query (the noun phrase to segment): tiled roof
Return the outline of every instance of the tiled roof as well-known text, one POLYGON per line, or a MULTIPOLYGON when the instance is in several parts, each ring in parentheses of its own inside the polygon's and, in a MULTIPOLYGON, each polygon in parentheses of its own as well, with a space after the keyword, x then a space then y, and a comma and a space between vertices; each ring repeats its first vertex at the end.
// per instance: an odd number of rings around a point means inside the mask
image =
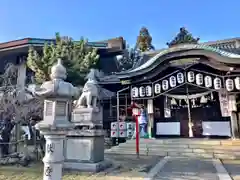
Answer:
MULTIPOLYGON (((238 39, 237 38, 226 40, 225 40, 212 42, 206 43, 202 43, 198 45, 201 45, 207 47, 207 46, 212 47, 217 50, 217 49, 227 52, 224 54, 233 54, 240 55, 240 48, 236 48, 236 42, 234 42, 238 39)), ((165 48, 166 49, 161 49, 154 52, 148 52, 144 53, 143 58, 138 62, 137 62, 133 68, 134 69, 142 65, 152 58, 153 57, 159 53, 167 49, 165 48)), ((240 38, 239 39, 240 41, 240 38)))
POLYGON ((149 69, 151 69, 153 64, 157 61, 160 57, 172 52, 177 52, 177 51, 181 52, 183 50, 193 50, 191 49, 198 50, 205 50, 209 52, 214 52, 223 57, 221 58, 216 60, 224 62, 228 62, 234 64, 240 64, 240 54, 237 54, 226 51, 203 44, 182 44, 182 45, 169 48, 162 51, 158 53, 158 54, 151 58, 145 63, 134 69, 131 69, 131 70, 127 72, 123 72, 117 73, 118 75, 123 77, 128 76, 130 76, 130 74, 143 73, 149 69))
POLYGON ((218 48, 220 49, 231 53, 238 54, 240 55, 240 48, 218 48))

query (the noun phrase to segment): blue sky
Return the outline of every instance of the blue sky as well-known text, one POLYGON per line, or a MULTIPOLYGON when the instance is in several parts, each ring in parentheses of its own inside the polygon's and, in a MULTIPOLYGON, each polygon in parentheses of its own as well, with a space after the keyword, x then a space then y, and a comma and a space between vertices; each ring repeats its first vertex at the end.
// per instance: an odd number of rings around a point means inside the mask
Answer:
POLYGON ((153 39, 153 44, 158 48, 164 47, 166 42, 170 41, 178 31, 181 26, 185 26, 194 36, 199 37, 204 41, 222 39, 236 37, 240 36, 240 0, 147 0, 149 1, 138 0, 60 0, 0 0, 0 15, 1 19, 0 32, 0 42, 2 42, 26 37, 49 38, 53 37, 55 32, 59 32, 63 35, 71 36, 76 40, 83 36, 92 41, 102 40, 120 36, 124 37, 130 45, 134 45, 140 28, 145 25, 148 28, 153 39))

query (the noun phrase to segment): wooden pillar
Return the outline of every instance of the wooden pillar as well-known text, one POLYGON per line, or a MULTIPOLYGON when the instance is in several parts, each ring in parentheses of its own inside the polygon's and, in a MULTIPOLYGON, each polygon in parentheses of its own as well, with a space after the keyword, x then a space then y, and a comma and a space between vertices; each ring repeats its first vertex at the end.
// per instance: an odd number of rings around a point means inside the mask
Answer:
POLYGON ((237 114, 236 113, 232 111, 233 112, 230 112, 231 125, 232 137, 232 138, 237 139, 235 138, 239 138, 239 132, 237 122, 237 114))
MULTIPOLYGON (((24 99, 25 93, 25 89, 26 73, 26 64, 24 63, 26 63, 22 58, 20 61, 20 65, 19 63, 18 68, 17 85, 18 91, 20 92, 19 97, 19 99, 20 101, 24 99)), ((20 133, 21 131, 21 123, 18 123, 14 126, 16 126, 15 129, 16 140, 18 141, 21 137, 20 133)), ((18 153, 20 149, 20 147, 17 143, 16 148, 18 153)), ((17 119, 18 121, 20 117, 16 117, 17 119)))
POLYGON ((238 138, 240 138, 240 112, 237 112, 236 114, 237 118, 237 122, 238 134, 238 138))
POLYGON ((148 130, 149 138, 152 138, 152 131, 154 118, 153 115, 153 101, 152 99, 148 99, 147 102, 147 108, 148 112, 147 110, 148 114, 148 128, 147 128, 148 130))
POLYGON ((238 138, 239 136, 238 122, 236 121, 238 120, 236 110, 237 112, 236 101, 236 96, 234 93, 233 95, 229 95, 228 97, 229 107, 228 106, 229 110, 229 114, 231 123, 231 126, 232 138, 238 138))

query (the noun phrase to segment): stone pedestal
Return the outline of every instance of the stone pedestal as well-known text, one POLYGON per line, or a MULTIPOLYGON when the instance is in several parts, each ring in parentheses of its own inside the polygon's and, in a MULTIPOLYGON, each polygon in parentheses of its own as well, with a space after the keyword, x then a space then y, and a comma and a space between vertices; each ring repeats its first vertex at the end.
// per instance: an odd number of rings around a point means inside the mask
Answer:
POLYGON ((64 168, 69 169, 73 169, 77 170, 94 172, 98 172, 112 165, 108 162, 104 161, 104 138, 103 131, 101 130, 73 130, 68 132, 68 135, 65 141, 65 151, 64 153, 65 157, 64 168))
POLYGON ((97 172, 109 167, 112 164, 104 160, 104 133, 102 127, 102 113, 101 109, 95 108, 80 108, 74 110, 72 116, 72 122, 75 126, 74 130, 69 131, 65 141, 65 151, 64 153, 65 157, 64 168, 68 169, 72 169, 84 171, 97 172))
POLYGON ((101 108, 76 108, 78 109, 74 109, 72 113, 72 118, 71 122, 76 126, 91 126, 89 127, 95 126, 102 127, 103 125, 103 120, 102 122, 103 117, 102 110, 101 108))

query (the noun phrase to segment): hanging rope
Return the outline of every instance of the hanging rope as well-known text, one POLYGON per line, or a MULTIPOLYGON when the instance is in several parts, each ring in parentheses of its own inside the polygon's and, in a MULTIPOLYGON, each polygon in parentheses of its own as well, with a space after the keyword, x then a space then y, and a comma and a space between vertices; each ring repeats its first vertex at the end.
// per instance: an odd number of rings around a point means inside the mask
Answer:
MULTIPOLYGON (((194 99, 201 98, 199 97, 205 96, 211 93, 213 91, 207 91, 207 92, 195 94, 193 95, 188 95, 188 99, 194 99)), ((183 100, 187 99, 187 95, 178 95, 166 94, 164 95, 170 98, 178 99, 179 100, 183 100)))

